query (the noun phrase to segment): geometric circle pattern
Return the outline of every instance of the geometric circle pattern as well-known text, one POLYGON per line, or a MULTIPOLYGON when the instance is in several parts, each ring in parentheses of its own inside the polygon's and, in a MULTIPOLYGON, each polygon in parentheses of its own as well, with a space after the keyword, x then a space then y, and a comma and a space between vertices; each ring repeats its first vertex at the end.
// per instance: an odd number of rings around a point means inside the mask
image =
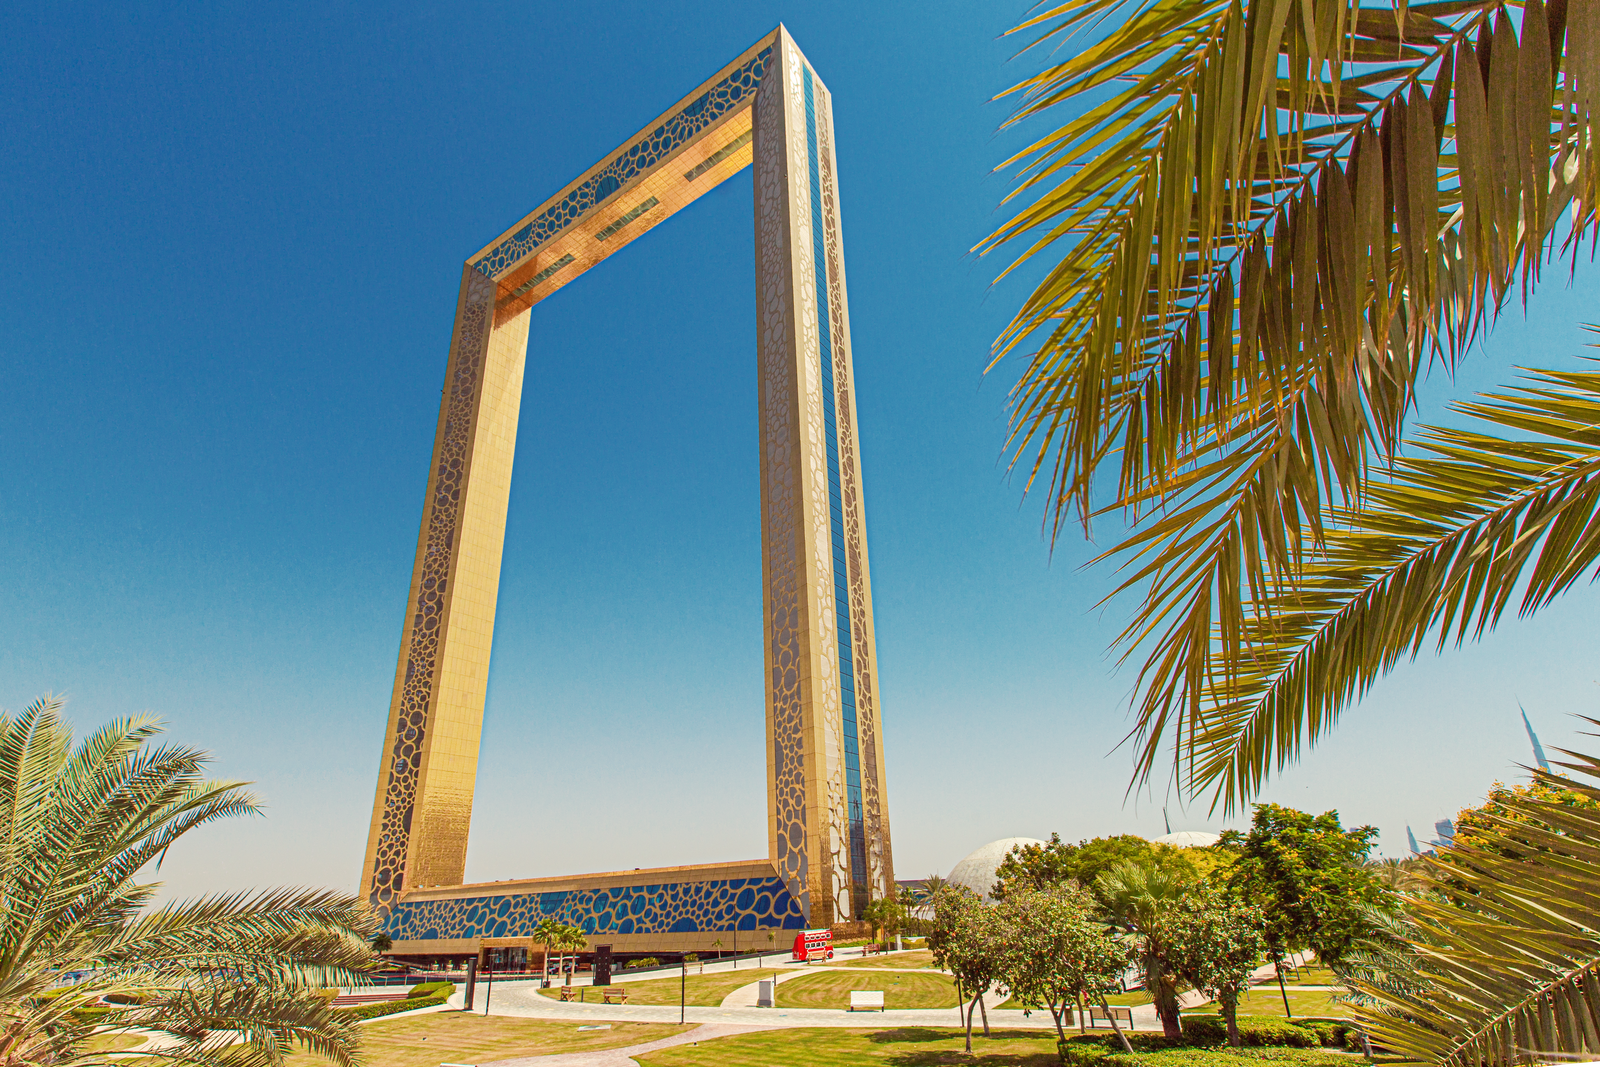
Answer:
POLYGON ((805 929, 805 917, 780 877, 661 884, 401 902, 392 907, 384 931, 395 941, 422 941, 439 939, 529 937, 540 919, 551 917, 579 928, 588 935, 684 933, 766 929, 805 929))

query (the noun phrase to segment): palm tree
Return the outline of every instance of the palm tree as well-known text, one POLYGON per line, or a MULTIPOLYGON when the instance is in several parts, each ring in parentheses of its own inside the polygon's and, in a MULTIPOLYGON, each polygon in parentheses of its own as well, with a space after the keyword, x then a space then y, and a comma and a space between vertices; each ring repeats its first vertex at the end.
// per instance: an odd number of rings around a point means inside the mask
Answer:
POLYGON ((1460 638, 1494 624, 1518 581, 1530 582, 1521 610, 1541 608, 1591 562, 1595 439, 1581 425, 1596 394, 1592 377, 1540 373, 1529 387, 1468 406, 1492 426, 1552 440, 1526 447, 1492 434, 1423 433, 1424 458, 1401 461, 1396 491, 1382 477, 1401 452, 1418 376, 1437 359, 1449 370, 1520 285, 1525 301, 1557 246, 1572 258, 1600 232, 1600 183, 1591 118, 1600 111, 1600 11, 1593 0, 1468 0, 1373 7, 1332 0, 1066 0, 1015 28, 1037 43, 1087 41, 1009 91, 1021 99, 1011 123, 1071 108, 1070 118, 1019 153, 1021 207, 978 250, 1021 247, 1009 268, 1048 257, 1049 267, 996 344, 996 356, 1030 354, 1013 396, 1011 449, 1027 486, 1048 485, 1047 529, 1115 510, 1132 524, 1115 555, 1142 601, 1117 641, 1124 659, 1137 656, 1136 778, 1146 780, 1169 744, 1178 787, 1235 808, 1332 726, 1345 704, 1432 633, 1460 638), (1422 516, 1399 510, 1426 498, 1422 516))
POLYGON ((574 925, 561 924, 555 934, 556 947, 563 953, 563 961, 564 985, 571 985, 572 971, 564 966, 565 953, 570 952, 575 953, 582 950, 587 945, 587 938, 582 929, 574 925))
POLYGON ((1160 1017, 1166 1038, 1182 1038, 1177 986, 1179 976, 1170 964, 1171 946, 1168 941, 1167 927, 1185 891, 1185 881, 1171 870, 1124 861, 1109 869, 1096 880, 1098 895, 1108 903, 1108 912, 1113 922, 1138 935, 1140 960, 1146 988, 1160 1017))
POLYGON ((257 801, 237 783, 203 778, 206 754, 180 745, 151 745, 161 727, 146 717, 113 720, 76 745, 57 698, 44 697, 15 717, 0 713, 0 925, 0 1055, 7 1064, 103 1064, 116 1055, 86 1049, 90 1033, 147 1032, 166 1038, 170 1047, 140 1056, 207 1067, 276 1066, 296 1043, 342 1067, 355 1064, 356 1026, 317 992, 328 984, 350 984, 377 963, 369 943, 378 929, 370 910, 354 897, 303 888, 225 894, 150 908, 159 883, 136 879, 187 831, 225 817, 256 813, 257 801))
POLYGON ((917 913, 919 918, 926 919, 931 918, 932 905, 940 892, 950 885, 949 881, 936 874, 932 874, 909 887, 911 902, 917 913))
POLYGON ((551 947, 557 947, 562 933, 566 926, 553 916, 543 916, 535 926, 531 935, 544 946, 543 975, 541 982, 542 987, 548 987, 548 969, 551 947))
MULTIPOLYGON (((1600 937, 1592 920, 1600 894, 1600 806, 1568 804, 1508 790, 1502 816, 1458 841, 1438 857, 1421 860, 1418 891, 1406 897, 1404 919, 1390 924, 1379 940, 1393 944, 1356 961, 1354 984, 1363 1002, 1355 1010, 1376 1043, 1413 1058, 1455 1067, 1501 1067, 1533 1061, 1592 1058, 1600 1039, 1600 937)), ((1535 781, 1600 802, 1600 758, 1568 752, 1571 779, 1539 771, 1535 781)))

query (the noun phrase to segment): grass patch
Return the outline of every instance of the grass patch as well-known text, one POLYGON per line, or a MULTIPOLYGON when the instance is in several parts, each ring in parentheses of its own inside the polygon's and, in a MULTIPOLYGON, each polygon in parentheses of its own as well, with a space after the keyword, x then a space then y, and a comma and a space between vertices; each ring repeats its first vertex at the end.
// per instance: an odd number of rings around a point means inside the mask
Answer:
POLYGON ((849 993, 853 990, 880 990, 884 992, 886 1009, 932 1009, 956 1007, 958 1000, 952 978, 941 973, 852 972, 839 970, 816 972, 781 983, 776 990, 776 1005, 786 1008, 818 1008, 844 1010, 849 1007, 849 993))
POLYGON ((972 1056, 965 1056, 963 1032, 954 1028, 837 1029, 833 1028, 797 1028, 733 1036, 649 1053, 634 1058, 650 1067, 829 1067, 833 1065, 886 1064, 895 1067, 930 1067, 959 1064, 969 1067, 1059 1067, 1055 1031, 994 1030, 988 1039, 975 1030, 972 1056))
MULTIPOLYGON (((690 975, 684 983, 684 1003, 695 1006, 719 1006, 728 995, 738 988, 780 973, 774 969, 758 970, 752 969, 701 975, 690 975)), ((680 1003, 680 975, 642 980, 614 975, 612 986, 627 989, 628 1004, 675 1005, 680 1003)), ((578 987, 584 1002, 602 1002, 602 988, 578 987)), ((559 1000, 561 988, 557 983, 548 988, 537 990, 540 995, 559 1000)))
POLYGON ((147 1035, 119 1033, 101 1033, 92 1035, 79 1046, 80 1052, 115 1052, 126 1051, 144 1043, 147 1039, 147 1035))
POLYGON ((839 967, 860 968, 902 969, 906 970, 933 969, 934 965, 931 951, 921 950, 878 956, 874 956, 842 963, 830 963, 829 966, 839 967))
MULTIPOLYGON (((1352 1005, 1334 1002, 1335 992, 1330 990, 1316 990, 1300 991, 1291 986, 1287 988, 1289 1003, 1294 1017, 1352 1017, 1352 1005)), ((1283 1017, 1285 1013, 1282 995, 1275 982, 1258 986, 1240 998, 1239 1014, 1283 1017)), ((1215 1005, 1207 1005, 1208 1010, 1215 1010, 1215 1005)))
MULTIPOLYGON (((587 1051, 618 1047, 657 1040, 694 1027, 672 1024, 612 1023, 609 1030, 578 1032, 579 1023, 546 1021, 503 1016, 485 1016, 460 1012, 446 1012, 367 1024, 360 1028, 362 1059, 375 1067, 437 1067, 441 1062, 480 1063, 515 1057, 587 1051)), ((297 1051, 286 1058, 285 1067, 323 1067, 328 1061, 307 1051, 297 1051)))
MULTIPOLYGON (((1150 998, 1142 989, 1129 992, 1111 995, 1106 998, 1107 1003, 1112 1006, 1121 1006, 1125 1007, 1144 1006, 1152 1003, 1150 998)), ((1017 1010, 1036 1007, 1026 1004, 1015 998, 1009 998, 999 1006, 1003 1008, 1017 1010)), ((1096 1003, 1090 1006, 1098 1008, 1100 1004, 1096 1003)), ((1278 1014, 1282 1015, 1281 1002, 1278 1014)))

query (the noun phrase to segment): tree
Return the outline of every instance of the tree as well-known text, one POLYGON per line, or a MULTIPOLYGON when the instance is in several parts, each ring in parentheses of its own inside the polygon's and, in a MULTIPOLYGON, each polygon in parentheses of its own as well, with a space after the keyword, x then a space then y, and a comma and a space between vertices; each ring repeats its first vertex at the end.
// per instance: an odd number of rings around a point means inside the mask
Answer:
POLYGON ((971 1052, 972 1015, 975 1009, 983 1010, 985 1035, 988 1031, 986 1013, 981 998, 998 979, 1004 938, 996 923, 992 910, 965 886, 945 885, 933 899, 934 919, 928 942, 935 965, 952 973, 959 1000, 965 1003, 966 1052, 971 1052))
POLYGON ((1173 871, 1123 862, 1101 875, 1096 884, 1097 896, 1108 903, 1108 912, 1114 922, 1137 935, 1138 955, 1146 987, 1161 1020, 1166 1037, 1176 1039, 1182 1036, 1177 996, 1180 976, 1175 967, 1174 914, 1184 894, 1186 882, 1173 871))
POLYGON ((1135 835, 1118 835, 1081 841, 1076 844, 1062 842, 1058 834, 1052 833, 1050 841, 1042 845, 1021 845, 1013 847, 996 870, 996 882, 991 892, 997 900, 1022 889, 1043 889, 1074 881, 1094 892, 1101 874, 1120 864, 1129 862, 1146 867, 1156 867, 1170 871, 1185 881, 1199 881, 1217 866, 1231 861, 1231 856, 1208 849, 1178 848, 1152 842, 1135 835))
POLYGON ((1181 980, 1219 1002, 1226 1022, 1230 1046, 1242 1045, 1237 1024, 1237 1008, 1240 994, 1248 989, 1249 979, 1265 951, 1264 918, 1260 908, 1234 900, 1225 892, 1211 886, 1192 889, 1179 900, 1171 922, 1175 969, 1181 980))
MULTIPOLYGON (((568 952, 576 953, 587 946, 587 936, 581 928, 574 925, 558 924, 553 932, 555 947, 564 954, 568 952)), ((564 966, 565 955, 563 956, 564 985, 571 985, 572 972, 564 966)))
POLYGON ((207 754, 185 746, 152 744, 160 724, 144 717, 113 720, 76 745, 58 700, 46 696, 15 717, 0 713, 0 944, 0 1053, 8 1064, 86 1065, 107 1063, 110 1056, 85 1048, 90 1033, 156 1033, 169 1041, 165 1049, 139 1055, 170 1063, 225 1067, 276 1067, 295 1043, 342 1067, 355 1064, 358 1031, 353 1020, 334 1012, 318 991, 327 984, 351 984, 377 963, 369 944, 378 926, 367 906, 352 896, 304 889, 277 889, 219 895, 150 908, 159 884, 135 879, 189 831, 218 819, 256 813, 258 802, 237 783, 204 778, 207 754), (66 972, 84 976, 73 985, 57 986, 66 972))
POLYGON ((1407 895, 1404 919, 1391 924, 1384 937, 1398 947, 1374 955, 1370 974, 1356 976, 1356 988, 1371 1000, 1355 1009, 1374 1041, 1405 1056, 1451 1067, 1505 1067, 1530 1061, 1591 1057, 1600 1023, 1600 939, 1593 918, 1600 895, 1600 757, 1568 752, 1570 777, 1537 772, 1534 791, 1508 791, 1498 799, 1504 821, 1490 821, 1454 843, 1442 857, 1425 861, 1426 891, 1407 895), (1587 801, 1574 805, 1540 797, 1569 791, 1587 801))
POLYGON ((562 932, 566 929, 565 925, 553 916, 547 916, 541 918, 532 931, 532 936, 544 946, 544 957, 543 964, 544 976, 540 983, 547 988, 551 949, 563 950, 562 932))
POLYGON ((1365 909, 1391 904, 1381 880, 1364 864, 1378 831, 1370 825, 1343 830, 1336 810, 1317 816, 1273 804, 1256 804, 1250 833, 1225 832, 1218 846, 1237 852, 1238 858, 1231 870, 1230 884, 1243 899, 1260 907, 1266 918, 1264 932, 1268 953, 1279 965, 1289 951, 1310 947, 1324 963, 1334 966, 1371 927, 1365 909))
POLYGON ((374 952, 381 954, 386 953, 392 950, 392 940, 386 932, 380 930, 371 938, 371 946, 374 952))
POLYGON ((875 898, 863 909, 862 918, 872 926, 874 941, 881 941, 880 932, 885 938, 891 937, 899 931, 904 914, 904 908, 895 898, 875 898))
MULTIPOLYGON (((1129 960, 1129 947, 1114 937, 1096 917, 1097 905, 1091 896, 1073 882, 1041 890, 1029 889, 1016 891, 997 904, 993 912, 1001 935, 1000 981, 1020 1003, 1047 1006, 1061 1038, 1065 1040, 1063 1019, 1070 1006, 1092 1000, 1109 1010, 1105 997, 1116 989, 1129 960)), ((1126 1051, 1134 1051, 1119 1027, 1117 1031, 1126 1051)))
POLYGON ((1591 0, 1464 0, 1457 4, 1353 6, 1339 0, 1065 0, 1013 29, 1042 46, 1089 38, 1016 85, 1016 122, 1058 113, 1066 120, 1002 165, 1020 165, 1017 211, 978 250, 1022 247, 1006 273, 1034 259, 1052 261, 996 343, 995 358, 1029 352, 1012 404, 1013 467, 1047 492, 1047 530, 1105 512, 1126 516, 1132 528, 1113 550, 1139 603, 1115 646, 1141 660, 1135 685, 1137 779, 1149 776, 1167 749, 1180 791, 1212 791, 1226 811, 1243 805, 1404 654, 1491 628, 1514 599, 1523 613, 1541 608, 1596 563, 1600 542, 1584 534, 1600 511, 1597 375, 1535 372, 1529 385, 1467 405, 1480 430, 1431 429, 1404 445, 1417 379, 1436 360, 1451 369, 1520 285, 1525 303, 1557 246, 1573 261, 1600 230, 1600 180, 1592 123, 1600 93, 1593 55, 1600 28, 1591 0))
POLYGON ((1537 780, 1531 783, 1507 786, 1498 781, 1493 783, 1483 804, 1472 808, 1462 809, 1455 820, 1456 837, 1460 840, 1486 836, 1504 842, 1506 823, 1531 821, 1527 810, 1537 810, 1537 805, 1556 804, 1570 807, 1589 808, 1600 807, 1600 803, 1584 793, 1551 784, 1548 780, 1537 780), (1537 802, 1533 805, 1517 803, 1524 800, 1537 802))

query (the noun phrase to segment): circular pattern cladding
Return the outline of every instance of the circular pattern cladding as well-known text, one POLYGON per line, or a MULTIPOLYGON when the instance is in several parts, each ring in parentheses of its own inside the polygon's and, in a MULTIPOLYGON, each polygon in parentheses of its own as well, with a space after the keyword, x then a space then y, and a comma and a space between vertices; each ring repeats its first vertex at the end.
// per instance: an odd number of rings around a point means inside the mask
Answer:
POLYGON ((611 887, 585 890, 403 902, 395 906, 384 929, 394 941, 410 941, 488 937, 530 937, 541 918, 551 917, 582 929, 585 934, 644 934, 805 928, 805 917, 780 877, 611 887))

